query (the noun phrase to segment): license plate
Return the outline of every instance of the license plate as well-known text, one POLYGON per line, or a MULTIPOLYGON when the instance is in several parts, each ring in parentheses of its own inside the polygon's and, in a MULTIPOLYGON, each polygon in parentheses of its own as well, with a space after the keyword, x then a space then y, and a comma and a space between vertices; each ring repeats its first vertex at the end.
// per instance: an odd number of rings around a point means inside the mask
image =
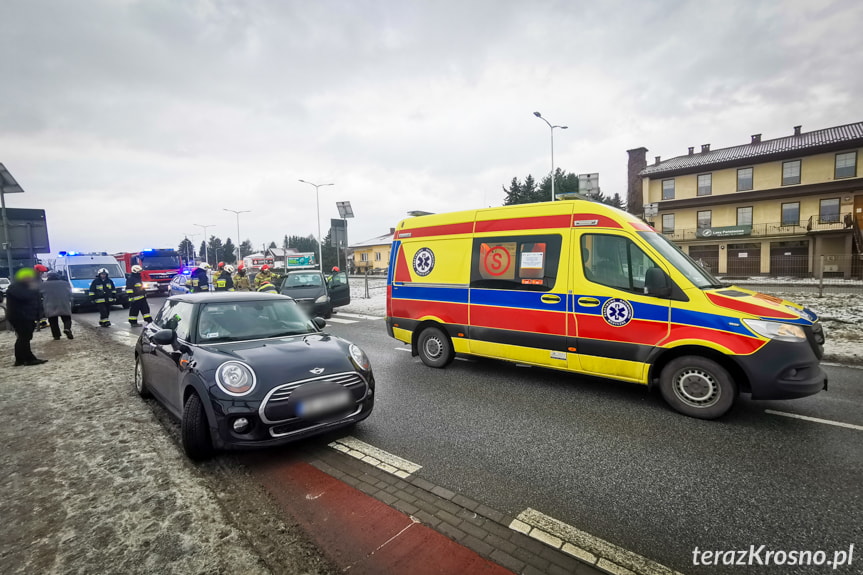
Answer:
POLYGON ((341 391, 309 398, 304 400, 298 404, 296 410, 297 416, 304 418, 311 418, 335 412, 347 408, 350 404, 352 399, 349 390, 341 390, 341 391))

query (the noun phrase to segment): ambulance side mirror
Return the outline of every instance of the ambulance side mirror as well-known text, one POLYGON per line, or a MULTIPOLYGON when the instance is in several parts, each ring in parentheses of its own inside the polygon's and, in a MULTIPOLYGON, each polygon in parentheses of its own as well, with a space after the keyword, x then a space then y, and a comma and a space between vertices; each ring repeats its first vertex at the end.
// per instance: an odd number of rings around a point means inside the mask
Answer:
POLYGON ((671 281, 668 275, 660 268, 655 267, 647 269, 645 277, 645 294, 649 296, 661 298, 667 298, 672 294, 671 281))

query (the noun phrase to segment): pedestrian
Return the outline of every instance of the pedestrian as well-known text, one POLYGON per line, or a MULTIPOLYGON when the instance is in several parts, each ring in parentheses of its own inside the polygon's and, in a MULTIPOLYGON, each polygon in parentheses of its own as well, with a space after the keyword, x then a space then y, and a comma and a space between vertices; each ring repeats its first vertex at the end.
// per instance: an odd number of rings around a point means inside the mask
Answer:
POLYGON ((129 314, 129 322, 132 327, 138 327, 138 315, 141 314, 145 324, 149 324, 152 320, 146 292, 141 276, 142 268, 139 264, 131 267, 131 273, 128 277, 126 283, 126 291, 130 303, 129 314))
POLYGON ((47 360, 38 359, 32 352, 30 343, 39 317, 41 305, 41 297, 37 275, 33 268, 22 268, 15 273, 14 280, 6 291, 7 318, 16 333, 16 341, 14 346, 15 366, 30 366, 46 363, 47 360))
POLYGON ((270 265, 264 264, 261 268, 260 272, 255 276, 254 281, 255 288, 258 289, 265 282, 272 283, 273 279, 273 275, 270 269, 270 265))
POLYGON ((99 325, 106 328, 111 326, 110 317, 110 309, 116 299, 116 288, 109 276, 109 271, 105 268, 101 268, 97 270, 97 275, 91 284, 89 291, 89 296, 92 302, 96 307, 100 314, 99 325))
POLYGON ((251 288, 249 278, 246 272, 244 264, 241 262, 238 266, 236 275, 234 275, 233 280, 234 286, 236 291, 251 291, 251 288))
MULTIPOLYGON (((50 269, 41 264, 36 264, 33 268, 37 275, 37 281, 40 287, 40 293, 41 291, 41 285, 44 281, 45 275, 50 269)), ((43 328, 48 327, 48 324, 42 302, 40 297, 40 308, 39 319, 37 323, 36 331, 41 331, 43 328)))
POLYGON ((60 321, 62 321, 63 332, 69 340, 74 338, 71 329, 71 287, 68 281, 63 280, 59 273, 49 272, 45 281, 40 286, 44 313, 48 320, 54 341, 61 339, 60 321))
POLYGON ((209 282, 208 271, 211 267, 208 263, 203 262, 194 270, 193 270, 187 283, 190 293, 194 293, 209 292, 209 282))
POLYGON ((222 269, 218 273, 214 280, 215 291, 220 292, 226 291, 231 292, 235 291, 234 283, 231 275, 234 270, 233 266, 228 265, 224 265, 222 269))

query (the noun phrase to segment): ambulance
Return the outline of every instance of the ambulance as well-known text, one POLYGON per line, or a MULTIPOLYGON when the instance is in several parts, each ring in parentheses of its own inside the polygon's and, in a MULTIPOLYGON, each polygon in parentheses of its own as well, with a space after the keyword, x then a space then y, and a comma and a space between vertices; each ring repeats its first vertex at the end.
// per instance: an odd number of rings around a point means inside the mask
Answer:
POLYGON ((693 418, 714 419, 728 412, 741 392, 755 399, 790 399, 812 395, 827 387, 827 378, 819 363, 823 353, 824 331, 815 313, 796 304, 746 289, 724 286, 661 234, 637 218, 618 209, 588 200, 569 200, 412 217, 401 222, 395 232, 387 281, 387 330, 392 337, 411 346, 412 353, 430 367, 444 368, 460 353, 636 383, 658 389, 669 406, 693 418))

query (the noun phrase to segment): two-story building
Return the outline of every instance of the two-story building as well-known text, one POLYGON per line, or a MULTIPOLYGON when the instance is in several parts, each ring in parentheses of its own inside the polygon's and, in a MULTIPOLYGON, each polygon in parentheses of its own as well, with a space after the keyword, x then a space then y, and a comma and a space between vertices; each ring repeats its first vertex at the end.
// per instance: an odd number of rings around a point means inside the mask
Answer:
POLYGON ((354 270, 359 273, 386 273, 389 265, 390 253, 395 228, 391 228, 389 233, 361 242, 352 245, 348 248, 352 251, 352 261, 354 270))
POLYGON ((746 276, 763 274, 806 277, 818 274, 824 255, 824 276, 855 277, 860 273, 860 255, 863 251, 863 175, 859 167, 863 138, 863 121, 806 133, 797 125, 790 136, 766 140, 756 133, 747 144, 712 150, 707 143, 697 152, 690 146, 687 154, 665 160, 657 156, 652 165, 647 165, 645 148, 629 149, 629 210, 647 220, 715 273, 732 276, 746 276))

